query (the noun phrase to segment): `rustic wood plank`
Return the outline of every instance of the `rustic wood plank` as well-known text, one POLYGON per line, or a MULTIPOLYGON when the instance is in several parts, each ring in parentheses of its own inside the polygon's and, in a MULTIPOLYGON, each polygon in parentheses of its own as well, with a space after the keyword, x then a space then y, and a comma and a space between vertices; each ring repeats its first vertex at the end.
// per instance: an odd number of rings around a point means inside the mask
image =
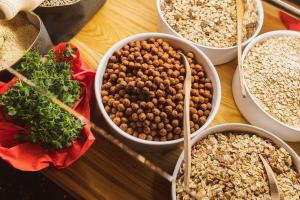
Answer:
MULTIPOLYGON (((43 171, 47 176, 71 193, 76 197, 80 199, 100 199, 109 200, 122 199, 126 200, 137 199, 170 199, 170 183, 169 183, 146 168, 100 136, 96 135, 97 140, 90 150, 79 160, 67 169, 59 170, 52 168, 47 169, 43 171)), ((82 30, 72 41, 80 50, 87 63, 93 68, 97 68, 99 62, 103 55, 113 44, 121 39, 133 34, 144 32, 153 32, 157 31, 155 0, 108 0, 104 6, 97 14, 82 30)), ((237 108, 233 99, 231 88, 231 82, 236 65, 236 60, 221 66, 216 66, 221 80, 222 88, 222 101, 220 109, 216 118, 212 124, 213 125, 229 122, 234 122, 247 123, 237 108)), ((148 158, 171 174, 181 151, 181 147, 172 151, 157 153, 144 153, 148 158)), ((281 29, 285 29, 278 18, 278 10, 264 3, 265 15, 265 21, 262 32, 281 29)), ((92 119, 100 126, 114 134, 97 111, 97 107, 94 101, 92 119)), ((292 147, 300 154, 300 147, 299 143, 291 143, 292 147)))

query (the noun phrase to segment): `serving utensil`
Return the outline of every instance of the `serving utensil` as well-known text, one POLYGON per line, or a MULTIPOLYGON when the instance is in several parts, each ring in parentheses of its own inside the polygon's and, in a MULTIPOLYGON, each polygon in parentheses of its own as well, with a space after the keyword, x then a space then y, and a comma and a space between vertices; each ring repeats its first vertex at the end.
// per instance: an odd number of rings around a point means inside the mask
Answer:
POLYGON ((0 37, 0 50, 3 46, 5 41, 5 38, 1 36, 0 37))
POLYGON ((186 75, 184 83, 184 92, 185 96, 184 101, 184 119, 183 123, 184 131, 184 154, 185 164, 184 169, 185 167, 184 180, 184 185, 186 190, 189 191, 189 184, 191 172, 191 146, 190 142, 191 138, 190 133, 190 102, 191 82, 191 69, 189 63, 187 59, 183 53, 180 53, 181 56, 186 70, 186 75))
POLYGON ((277 183, 275 175, 272 169, 269 164, 261 154, 259 154, 260 159, 261 159, 263 164, 268 177, 270 190, 271 198, 273 200, 282 200, 284 199, 283 196, 280 195, 280 191, 277 183))
POLYGON ((276 7, 284 12, 297 18, 300 19, 300 1, 298 0, 290 0, 292 1, 286 0, 264 0, 268 3, 276 7))
POLYGON ((239 74, 241 89, 242 95, 244 99, 246 96, 245 86, 244 77, 244 73, 242 61, 242 38, 243 40, 242 34, 242 30, 244 11, 244 5, 243 0, 236 0, 237 16, 237 36, 238 54, 238 62, 239 74))
POLYGON ((0 49, 3 45, 5 40, 3 36, 0 36, 0 49))

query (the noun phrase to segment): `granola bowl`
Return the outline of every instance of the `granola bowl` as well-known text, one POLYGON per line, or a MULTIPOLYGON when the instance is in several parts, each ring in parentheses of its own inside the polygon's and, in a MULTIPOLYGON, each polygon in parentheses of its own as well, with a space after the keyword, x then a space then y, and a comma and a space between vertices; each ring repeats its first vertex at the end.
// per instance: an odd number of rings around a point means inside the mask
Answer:
MULTIPOLYGON (((182 38, 187 41, 193 44, 205 53, 211 60, 214 65, 223 64, 233 60, 237 54, 237 49, 236 40, 233 36, 235 31, 236 24, 228 25, 224 21, 220 30, 214 31, 213 27, 211 31, 212 33, 216 32, 219 34, 212 38, 219 38, 212 41, 216 41, 219 45, 213 45, 208 42, 213 40, 208 36, 203 34, 199 37, 193 36, 194 34, 193 30, 199 30, 199 27, 197 27, 197 22, 207 18, 207 16, 201 16, 202 14, 194 21, 188 24, 189 29, 186 33, 186 38, 180 31, 176 31, 174 26, 179 25, 178 21, 173 23, 171 26, 169 22, 165 17, 162 6, 162 2, 173 2, 166 0, 157 0, 156 5, 157 10, 158 14, 158 28, 159 32, 167 33, 182 38), (225 43, 218 37, 223 37, 224 40, 231 37, 231 42, 227 45, 224 46, 221 44, 225 43), (230 34, 228 35, 225 30, 232 30, 230 34)), ((253 0, 256 4, 257 13, 256 16, 255 26, 252 30, 250 35, 246 35, 244 41, 242 45, 243 48, 260 33, 263 24, 264 18, 264 13, 262 4, 262 0, 253 0)), ((181 15, 183 8, 180 8, 176 15, 171 16, 169 20, 173 21, 176 19, 177 15, 181 15)), ((211 20, 209 19, 205 24, 210 24, 216 18, 209 14, 213 19, 211 20)), ((221 9, 230 7, 227 5, 219 5, 220 10, 221 9)), ((195 15, 191 11, 193 8, 189 10, 188 9, 189 15, 195 15)), ((253 14, 249 14, 246 18, 250 20, 253 14)), ((229 12, 233 12, 233 7, 231 7, 229 12)), ((194 2, 205 2, 200 0, 194 2)), ((213 1, 216 3, 224 1, 213 1)), ((203 33, 203 31, 198 31, 199 33, 203 33)), ((177 5, 172 7, 179 7, 177 5)), ((205 8, 201 10, 208 10, 205 8)), ((215 13, 217 12, 213 7, 215 13)), ((220 23, 222 16, 220 16, 220 23)), ((222 11, 218 12, 222 14, 222 11)), ((199 26, 203 26, 200 23, 199 26)), ((199 12, 197 10, 195 13, 199 12)), ((180 28, 177 29, 180 30, 180 28)))
MULTIPOLYGON (((111 109, 107 111, 104 99, 102 95, 104 90, 103 87, 106 83, 105 74, 109 68, 108 64, 111 60, 112 55, 117 55, 115 53, 131 42, 132 44, 137 41, 141 42, 153 37, 153 40, 161 39, 170 44, 175 49, 182 49, 183 53, 188 52, 193 52, 195 61, 201 65, 205 71, 213 86, 211 107, 212 107, 211 111, 204 124, 193 132, 192 137, 194 137, 206 128, 212 121, 216 115, 220 105, 221 95, 221 89, 219 77, 214 67, 208 57, 200 50, 189 43, 181 39, 171 35, 160 33, 144 33, 140 34, 134 35, 124 39, 113 46, 104 56, 98 68, 95 81, 95 92, 97 100, 97 103, 102 115, 119 138, 129 145, 138 150, 151 152, 152 151, 161 151, 177 147, 183 140, 183 138, 174 138, 166 140, 159 140, 161 141, 142 139, 139 134, 145 134, 150 135, 144 129, 142 133, 136 130, 134 131, 139 133, 137 137, 132 133, 128 133, 129 129, 135 129, 136 127, 131 126, 133 115, 133 111, 127 118, 127 122, 123 122, 130 128, 123 130, 119 124, 118 126, 115 120, 111 118, 113 113, 111 109)), ((124 80, 131 76, 127 73, 124 77, 124 80)), ((131 97, 127 97, 131 102, 135 101, 131 97)), ((154 115, 160 117, 163 119, 162 115, 156 114, 154 115)), ((149 126, 155 122, 151 121, 149 126)), ((127 88, 130 88, 129 83, 127 88)), ((132 97, 134 94, 130 93, 132 97)), ((110 99, 114 98, 112 95, 110 99)), ((168 134, 174 132, 170 131, 168 134)), ((142 100, 148 102, 148 100, 142 100)), ((158 130, 162 130, 163 128, 158 130)))
MULTIPOLYGON (((300 159, 296 152, 282 140, 274 134, 252 125, 240 124, 223 124, 215 126, 204 131, 191 140, 192 149, 192 170, 190 184, 191 193, 201 199, 217 199, 221 197, 228 196, 228 198, 243 199, 271 199, 269 192, 269 185, 263 164, 259 157, 260 154, 267 160, 276 176, 279 186, 283 194, 286 199, 300 199, 299 185, 300 159)), ((182 183, 183 181, 183 171, 182 167, 184 158, 184 153, 182 153, 179 158, 173 173, 173 178, 171 193, 173 200, 180 199, 191 199, 188 194, 183 191, 182 183)))
MULTIPOLYGON (((247 120, 252 124, 256 126, 261 127, 275 134, 286 141, 293 142, 300 141, 300 128, 291 125, 279 119, 275 112, 281 112, 282 106, 274 108, 272 107, 268 108, 266 100, 271 97, 272 94, 281 95, 285 94, 286 92, 281 92, 273 93, 271 89, 275 87, 276 80, 282 81, 280 72, 276 73, 274 77, 271 77, 267 74, 256 76, 252 74, 247 75, 249 68, 250 72, 265 71, 272 68, 272 71, 276 70, 287 69, 287 64, 277 65, 279 61, 275 59, 280 57, 273 47, 270 47, 271 55, 275 55, 272 59, 268 58, 263 60, 269 60, 269 62, 274 60, 275 64, 269 64, 263 69, 254 69, 254 67, 248 68, 249 64, 248 60, 254 63, 253 58, 248 58, 249 55, 255 55, 251 52, 260 44, 266 44, 266 41, 270 39, 285 36, 290 36, 300 38, 300 33, 295 31, 279 30, 281 31, 274 31, 263 34, 253 40, 245 49, 243 53, 242 58, 244 65, 246 96, 245 98, 242 97, 239 79, 239 72, 238 68, 235 72, 232 83, 232 90, 235 101, 240 111, 247 120), (252 76, 258 84, 262 91, 258 92, 265 95, 261 98, 258 98, 257 94, 254 94, 252 89, 250 89, 249 80, 251 80, 251 88, 254 86, 252 76), (267 81, 269 80, 272 82, 260 81, 259 77, 266 77, 267 81), (270 110, 267 113, 266 109, 270 110), (276 66, 273 69, 272 66, 276 66)), ((299 85, 297 88, 297 82, 293 81, 288 81, 282 88, 288 87, 289 83, 293 84, 295 89, 292 96, 294 96, 295 108, 288 107, 284 107, 283 112, 286 113, 294 112, 293 118, 286 117, 290 122, 299 123, 299 115, 300 117, 299 104, 299 95, 296 94, 299 92, 299 85)), ((289 55, 289 50, 285 50, 281 52, 288 56, 288 63, 294 62, 293 58, 293 54, 289 55)), ((267 55, 266 50, 260 50, 260 55, 267 55)), ((291 100, 283 96, 283 97, 284 104, 291 100)), ((259 63, 256 63, 252 66, 260 66, 263 62, 259 61, 259 63)), ((287 42, 283 42, 290 46, 296 46, 287 42)), ((296 61, 299 66, 298 52, 296 54, 298 61, 296 61)), ((274 45, 278 46, 280 42, 274 42, 274 45)), ((297 69, 290 72, 296 74, 297 70, 297 69)), ((274 101, 269 105, 275 105, 274 101)), ((299 84, 299 79, 295 78, 299 84)), ((298 75, 294 75, 292 76, 299 77, 298 75)))

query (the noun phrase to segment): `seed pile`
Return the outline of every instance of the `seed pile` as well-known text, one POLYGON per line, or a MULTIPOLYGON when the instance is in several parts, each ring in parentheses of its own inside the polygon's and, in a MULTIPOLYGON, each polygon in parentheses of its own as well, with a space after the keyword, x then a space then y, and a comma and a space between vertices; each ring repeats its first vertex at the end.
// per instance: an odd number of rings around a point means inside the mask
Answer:
POLYGON ((38 34, 38 29, 31 24, 22 13, 16 16, 16 17, 9 21, 0 21, 0 71, 5 65, 10 66, 22 57, 27 49, 31 46, 38 34))
POLYGON ((300 37, 284 36, 273 37, 259 43, 251 49, 245 59, 244 64, 245 76, 246 84, 250 91, 255 97, 264 110, 282 122, 296 128, 300 128, 300 37))
MULTIPOLYGON (((198 44, 213 47, 230 47, 236 45, 237 41, 237 27, 236 0, 224 0, 220 1, 214 0, 161 0, 161 9, 166 20, 173 29, 182 36, 198 44)), ((243 24, 243 37, 244 41, 253 35, 257 28, 258 22, 258 15, 256 1, 254 0, 244 0, 245 4, 245 10, 243 24)))
MULTIPOLYGON (((262 162, 259 157, 259 153, 267 159, 275 174, 280 188, 283 194, 285 199, 300 199, 300 178, 297 173, 292 162, 292 158, 284 148, 277 146, 267 139, 264 139, 258 136, 246 133, 237 133, 225 132, 207 136, 192 147, 192 170, 190 186, 191 190, 201 198, 205 200, 212 199, 242 199, 247 200, 252 199, 271 200, 268 179, 262 162)), ((193 199, 183 190, 184 174, 183 169, 181 166, 177 179, 176 191, 178 200, 182 199, 186 200, 193 199)))
POLYGON ((73 4, 80 1, 81 0, 46 0, 42 2, 41 6, 43 7, 47 7, 60 6, 73 4))
MULTIPOLYGON (((101 93, 106 112, 108 113, 116 125, 129 134, 139 138, 152 141, 163 141, 177 139, 183 136, 183 116, 184 98, 183 85, 185 77, 185 68, 181 61, 180 50, 176 50, 168 43, 162 39, 157 39, 151 38, 147 40, 131 42, 120 50, 116 51, 110 59, 105 73, 103 79, 102 91, 101 93)), ((186 55, 191 66, 192 72, 192 84, 190 108, 191 114, 191 132, 198 130, 206 121, 212 108, 212 94, 213 90, 211 81, 207 76, 203 67, 196 63, 193 53, 187 53, 186 55)))

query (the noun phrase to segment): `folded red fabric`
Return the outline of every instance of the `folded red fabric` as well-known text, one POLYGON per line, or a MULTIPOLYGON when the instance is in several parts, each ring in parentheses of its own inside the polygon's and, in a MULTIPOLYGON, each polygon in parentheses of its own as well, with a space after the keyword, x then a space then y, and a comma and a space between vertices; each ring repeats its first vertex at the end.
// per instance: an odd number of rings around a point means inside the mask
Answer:
POLYGON ((285 13, 281 12, 280 13, 280 18, 286 27, 287 29, 296 31, 300 31, 300 20, 298 20, 291 16, 285 13))
MULTIPOLYGON (((95 139, 88 125, 85 125, 81 133, 84 136, 85 140, 81 141, 78 140, 74 141, 70 147, 61 151, 47 150, 40 146, 40 145, 27 142, 20 142, 15 139, 15 134, 25 133, 26 129, 17 125, 12 122, 5 119, 4 115, 0 111, 0 157, 14 167, 24 171, 37 171, 52 165, 58 168, 63 168, 67 167, 82 156, 87 151, 94 141, 95 139)), ((57 58, 66 59, 72 63, 73 79, 78 80, 81 84, 82 91, 81 93, 81 97, 76 103, 73 108, 79 113, 88 119, 90 119, 90 103, 92 95, 92 90, 96 71, 85 64, 80 57, 79 52, 75 46, 71 45, 72 48, 77 50, 73 53, 77 56, 65 58, 63 56, 67 48, 66 43, 62 43, 55 47, 54 48, 54 53, 57 58)), ((10 82, 6 83, 0 82, 0 95, 6 93, 6 91, 14 85, 19 79, 15 77, 10 82)))

